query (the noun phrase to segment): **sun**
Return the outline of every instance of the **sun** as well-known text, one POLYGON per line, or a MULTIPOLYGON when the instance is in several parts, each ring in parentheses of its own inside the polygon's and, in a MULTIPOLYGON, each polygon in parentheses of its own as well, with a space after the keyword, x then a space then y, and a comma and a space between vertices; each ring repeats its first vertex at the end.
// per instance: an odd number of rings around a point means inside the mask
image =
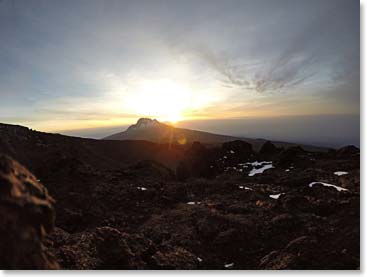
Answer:
POLYGON ((161 121, 167 121, 173 123, 183 120, 185 112, 189 109, 192 96, 192 93, 188 89, 181 85, 170 80, 158 80, 160 81, 148 82, 145 83, 125 99, 125 108, 131 112, 143 117, 153 117, 161 121))

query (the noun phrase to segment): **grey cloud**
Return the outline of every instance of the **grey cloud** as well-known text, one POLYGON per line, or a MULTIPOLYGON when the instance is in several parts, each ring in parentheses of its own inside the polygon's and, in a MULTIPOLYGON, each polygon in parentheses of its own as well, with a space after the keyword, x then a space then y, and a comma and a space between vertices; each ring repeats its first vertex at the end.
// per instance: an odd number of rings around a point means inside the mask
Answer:
MULTIPOLYGON (((207 65, 219 74, 223 86, 230 88, 237 88, 265 92, 278 91, 296 87, 315 77, 330 74, 329 83, 334 83, 336 79, 345 82, 356 80, 351 78, 359 73, 359 59, 358 28, 357 21, 350 17, 350 6, 345 10, 341 9, 347 4, 342 1, 335 1, 336 7, 327 7, 310 16, 309 21, 304 24, 300 19, 300 25, 293 36, 286 40, 273 59, 267 59, 251 64, 240 64, 236 56, 232 57, 227 53, 216 53, 208 47, 199 47, 193 50, 207 65)), ((284 32, 289 31, 284 28, 284 32)))

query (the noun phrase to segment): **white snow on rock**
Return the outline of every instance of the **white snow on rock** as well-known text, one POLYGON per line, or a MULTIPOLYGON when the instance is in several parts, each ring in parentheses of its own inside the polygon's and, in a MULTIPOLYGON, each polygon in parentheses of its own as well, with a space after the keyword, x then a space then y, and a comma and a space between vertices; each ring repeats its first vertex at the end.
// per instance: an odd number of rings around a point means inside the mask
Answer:
POLYGON ((246 186, 240 185, 238 185, 238 188, 241 189, 250 190, 254 190, 251 188, 246 186))
POLYGON ((226 268, 230 268, 234 266, 234 263, 228 263, 230 264, 225 264, 224 267, 226 268))
POLYGON ((248 168, 248 164, 247 166, 246 163, 239 163, 237 166, 245 168, 248 168))
POLYGON ((265 164, 272 164, 272 161, 262 161, 260 162, 256 161, 254 162, 248 162, 245 164, 255 166, 261 166, 265 164))
POLYGON ((148 188, 142 187, 137 187, 138 190, 146 191, 147 189, 148 188))
POLYGON ((236 153, 232 150, 230 150, 230 153, 232 154, 236 153))
POLYGON ((200 262, 204 261, 203 260, 202 258, 198 257, 197 256, 197 260, 200 262))
POLYGON ((286 169, 285 172, 289 172, 290 170, 291 169, 286 169))
POLYGON ((348 172, 342 171, 337 171, 333 173, 336 175, 339 176, 350 174, 348 172))
POLYGON ((253 167, 260 166, 262 167, 258 168, 253 168, 248 175, 249 176, 253 176, 257 174, 261 174, 266 170, 271 169, 269 168, 274 168, 271 161, 270 162, 266 161, 262 161, 262 162, 255 161, 255 162, 250 163, 246 163, 252 165, 253 167))
POLYGON ((269 196, 270 198, 277 199, 283 194, 286 194, 284 193, 278 193, 280 194, 270 195, 269 196))
POLYGON ((197 205, 201 204, 201 202, 197 202, 191 201, 186 203, 189 205, 197 205))
POLYGON ((311 189, 314 185, 319 184, 320 184, 327 187, 332 187, 338 190, 339 191, 347 191, 349 190, 342 187, 326 183, 322 182, 313 182, 309 184, 309 186, 311 189))

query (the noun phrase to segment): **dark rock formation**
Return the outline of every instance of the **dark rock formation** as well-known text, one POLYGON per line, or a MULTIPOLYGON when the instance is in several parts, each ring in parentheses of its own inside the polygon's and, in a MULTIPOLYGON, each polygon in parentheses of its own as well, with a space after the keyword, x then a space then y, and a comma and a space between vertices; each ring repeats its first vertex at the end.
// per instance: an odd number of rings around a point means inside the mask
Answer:
POLYGON ((360 149, 352 145, 348 145, 348 146, 343 147, 337 150, 337 155, 340 156, 345 156, 358 155, 360 153, 360 149))
POLYGON ((233 151, 237 156, 245 157, 246 158, 252 156, 254 153, 253 149, 251 144, 241 140, 236 140, 234 141, 223 143, 222 148, 223 152, 226 153, 233 151))
POLYGON ((57 269, 58 265, 53 258, 46 250, 44 246, 44 239, 46 234, 52 231, 54 222, 54 213, 53 206, 54 200, 49 196, 47 191, 29 171, 13 160, 6 156, 0 154, 0 254, 0 269, 57 269))
POLYGON ((313 238, 302 236, 295 239, 288 243, 286 247, 280 251, 273 251, 268 254, 261 259, 259 267, 263 269, 270 269, 274 270, 278 269, 303 269, 306 263, 308 266, 308 268, 312 269, 317 268, 318 261, 320 260, 320 252, 317 246, 317 241, 313 238))
POLYGON ((282 167, 286 167, 291 165, 295 163, 300 163, 304 162, 304 158, 303 160, 302 157, 305 153, 305 152, 302 147, 298 146, 294 147, 291 147, 287 148, 281 152, 279 157, 278 160, 278 165, 282 167))
POLYGON ((269 141, 266 141, 262 146, 260 149, 259 153, 262 155, 270 156, 275 154, 279 151, 278 150, 274 144, 269 141))
POLYGON ((175 176, 172 170, 169 168, 160 163, 153 160, 142 160, 144 161, 139 161, 136 165, 132 166, 128 171, 129 174, 133 174, 141 178, 148 177, 157 179, 162 180, 172 180, 175 176))
POLYGON ((97 269, 101 270, 106 269, 125 270, 158 269, 196 269, 198 264, 196 256, 181 247, 174 247, 167 245, 158 247, 149 239, 142 235, 136 234, 129 234, 108 226, 104 226, 79 233, 70 234, 59 228, 49 237, 53 242, 53 250, 59 261, 62 267, 70 269, 97 269))
POLYGON ((179 180, 183 181, 189 178, 202 177, 208 178, 212 176, 214 172, 211 167, 213 160, 211 153, 204 145, 196 141, 192 143, 190 148, 186 151, 184 160, 180 162, 176 170, 176 175, 179 180))
POLYGON ((178 181, 186 181, 190 176, 190 170, 188 164, 181 160, 176 169, 176 177, 178 181))
POLYGON ((122 233, 117 229, 109 227, 96 228, 96 249, 101 262, 98 268, 101 269, 145 269, 146 264, 143 260, 144 252, 149 252, 149 248, 153 247, 151 242, 141 237, 132 237, 125 233, 122 233))

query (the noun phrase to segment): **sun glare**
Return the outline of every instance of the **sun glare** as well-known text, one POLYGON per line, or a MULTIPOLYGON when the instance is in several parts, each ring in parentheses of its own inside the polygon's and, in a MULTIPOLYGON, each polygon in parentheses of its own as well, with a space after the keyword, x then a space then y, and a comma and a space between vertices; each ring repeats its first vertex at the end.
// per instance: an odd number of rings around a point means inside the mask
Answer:
POLYGON ((133 95, 129 95, 125 101, 125 108, 131 112, 138 114, 140 116, 149 117, 153 117, 161 121, 167 121, 173 123, 175 123, 184 119, 184 113, 189 109, 192 96, 192 93, 185 87, 169 80, 160 80, 160 81, 144 83, 133 95))

